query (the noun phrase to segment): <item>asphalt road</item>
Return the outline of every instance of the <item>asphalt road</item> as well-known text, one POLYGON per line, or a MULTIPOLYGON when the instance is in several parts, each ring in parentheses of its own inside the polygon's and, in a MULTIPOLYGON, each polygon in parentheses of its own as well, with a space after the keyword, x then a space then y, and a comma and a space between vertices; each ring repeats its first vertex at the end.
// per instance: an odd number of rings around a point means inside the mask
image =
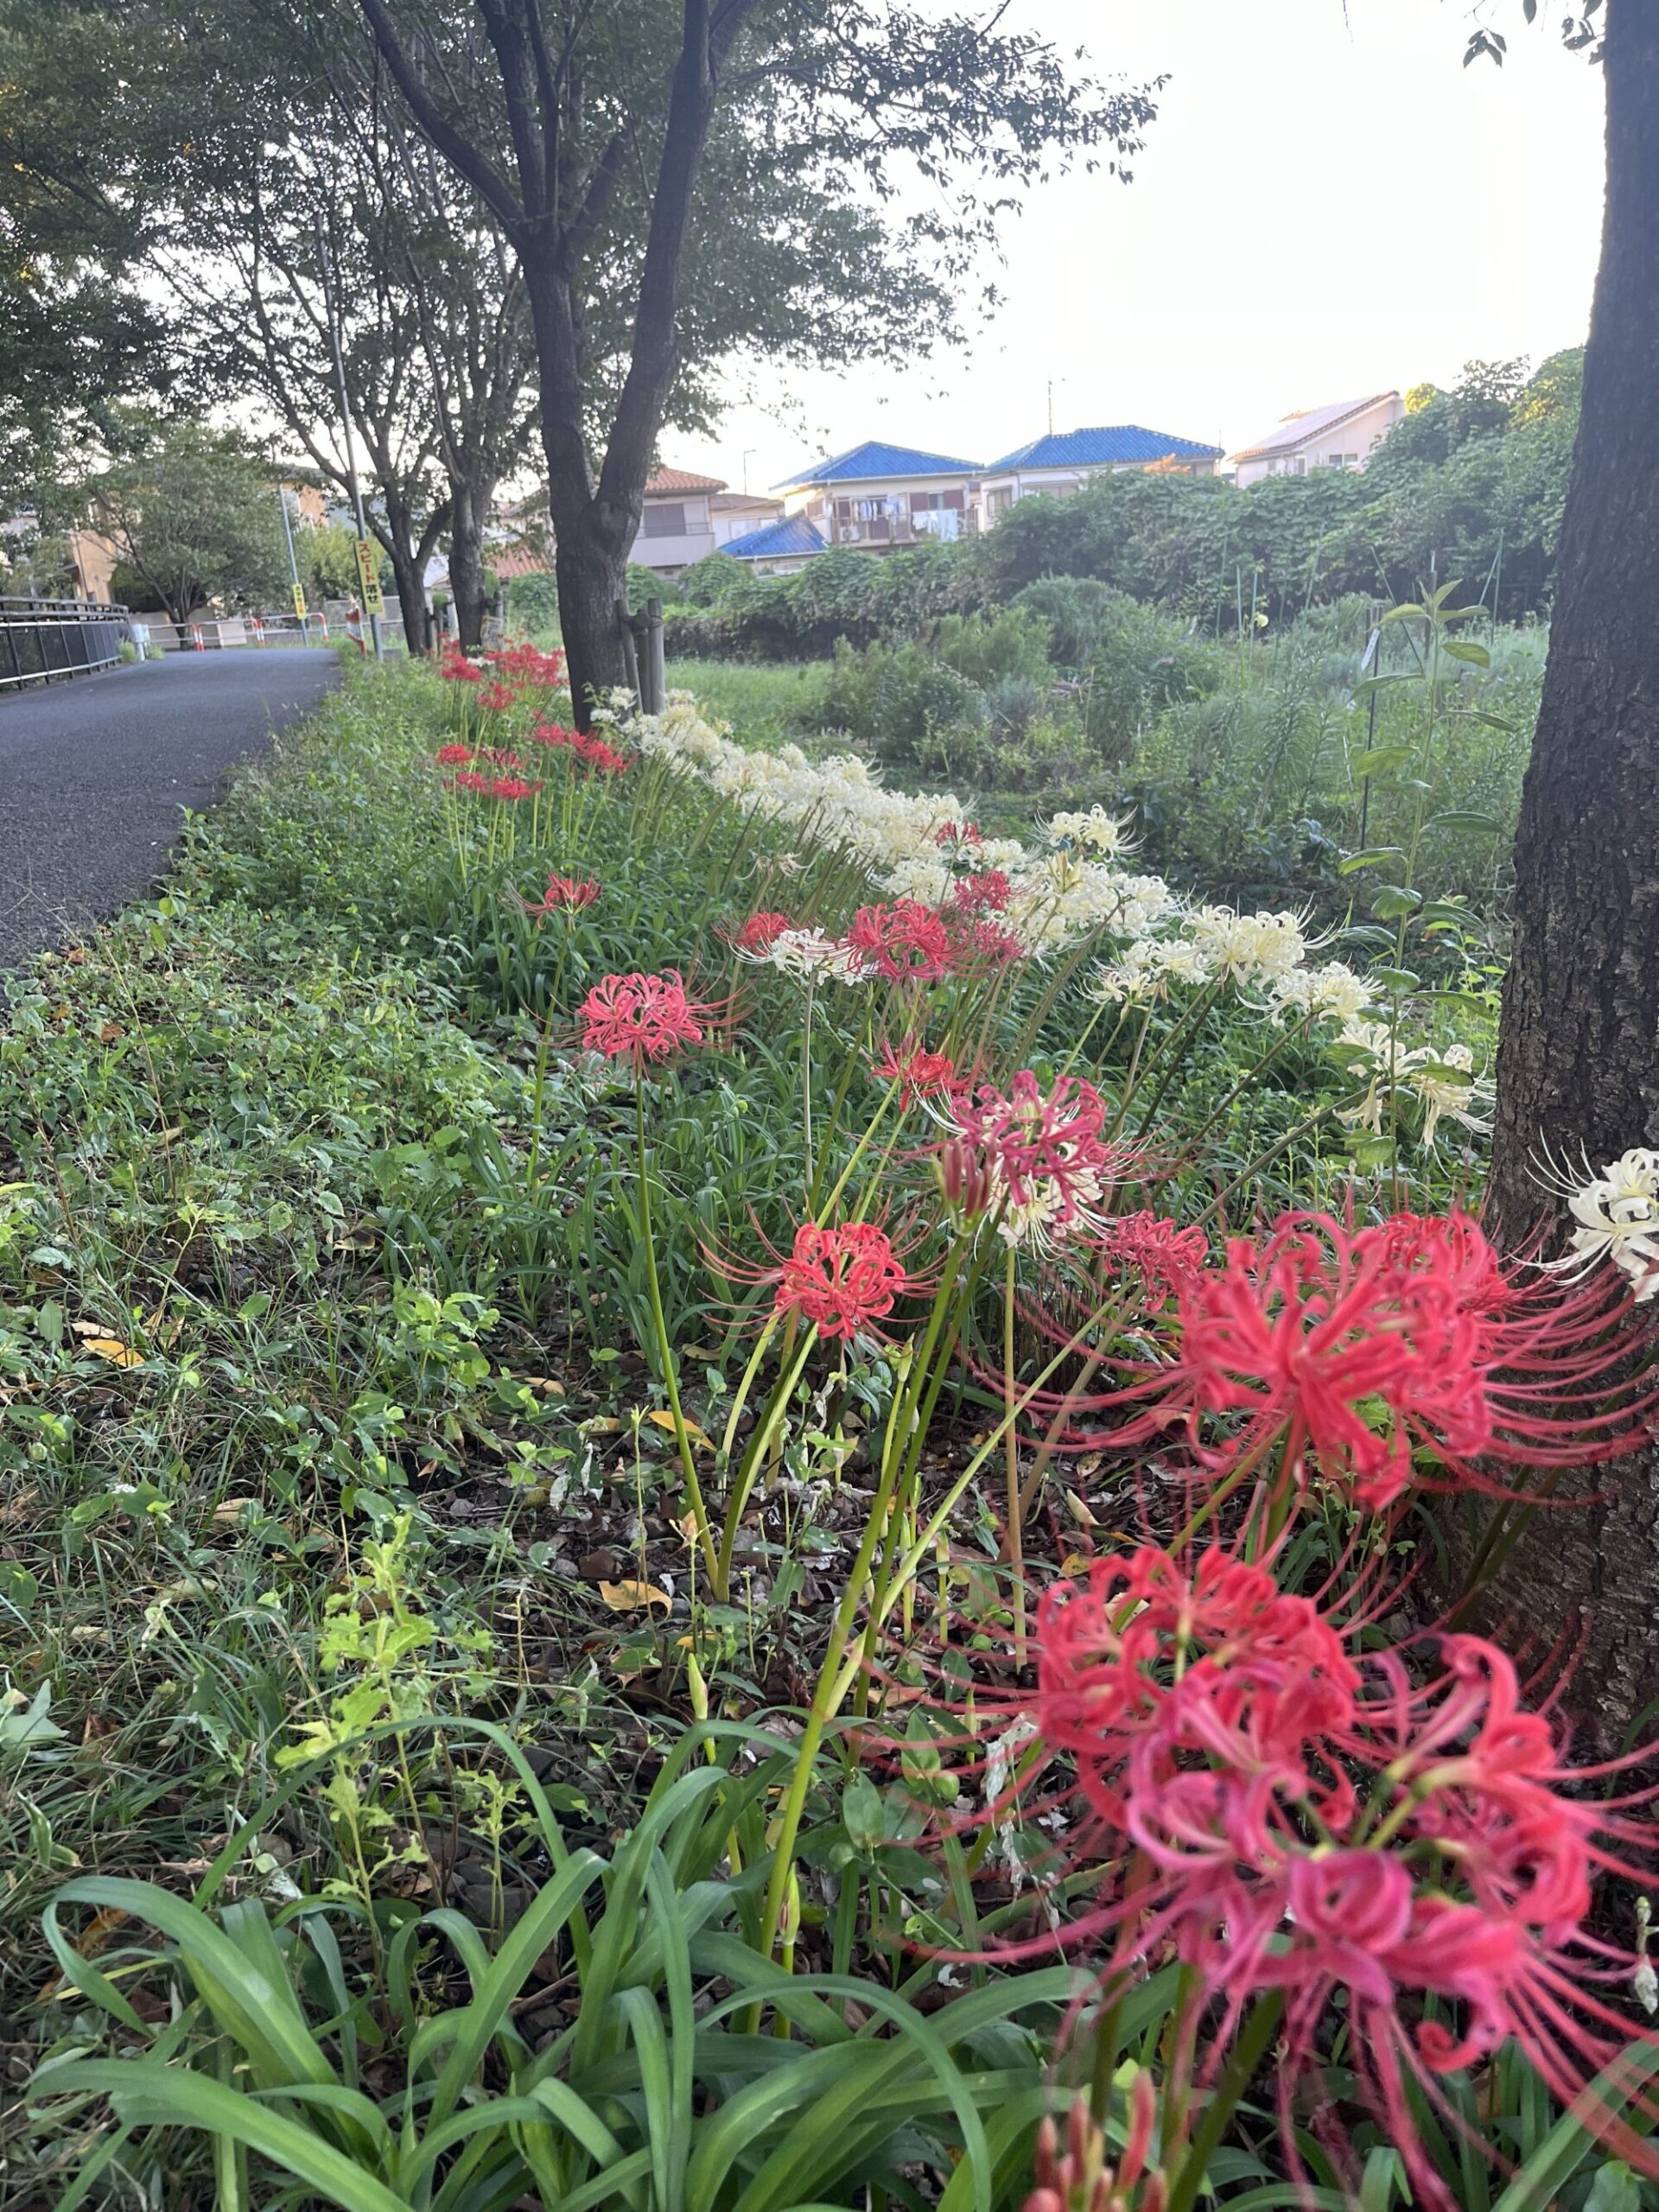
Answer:
POLYGON ((73 680, 0 694, 0 974, 46 946, 79 933, 148 891, 163 872, 185 808, 199 811, 214 803, 228 770, 269 743, 271 734, 311 712, 338 678, 338 660, 330 650, 294 648, 179 654, 73 680))

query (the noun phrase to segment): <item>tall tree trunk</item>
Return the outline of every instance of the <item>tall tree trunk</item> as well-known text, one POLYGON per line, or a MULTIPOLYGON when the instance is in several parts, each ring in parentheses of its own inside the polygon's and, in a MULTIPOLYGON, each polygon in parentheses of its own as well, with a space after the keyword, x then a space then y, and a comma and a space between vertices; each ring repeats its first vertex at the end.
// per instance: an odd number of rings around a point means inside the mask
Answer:
POLYGON ((486 601, 482 555, 482 524, 488 509, 491 489, 452 478, 449 574, 460 646, 469 655, 477 652, 481 643, 486 601))
MULTIPOLYGON (((1659 1146, 1659 441, 1653 436, 1652 401, 1659 343, 1659 0, 1608 0, 1605 23, 1607 188, 1601 259, 1585 364, 1582 415, 1562 527, 1556 596, 1539 722, 1524 786, 1516 851, 1515 944, 1500 1031, 1491 1214, 1508 1240, 1519 1243, 1546 1213, 1535 1174, 1541 1153, 1600 1163, 1634 1146, 1659 1146)), ((1619 1726, 1659 1690, 1659 1454, 1649 1453, 1607 1472, 1605 1502, 1586 1510, 1540 1512, 1512 1557, 1491 1603, 1537 1631, 1583 1615, 1590 1643, 1577 1674, 1580 1700, 1619 1726)))
POLYGON ((396 590, 407 648, 411 656, 422 655, 426 650, 424 563, 410 553, 400 532, 397 540, 389 550, 393 568, 396 590))
POLYGON ((575 721, 584 731, 591 726, 593 704, 626 682, 626 664, 615 608, 625 592, 626 558, 638 527, 645 472, 639 471, 639 493, 630 513, 625 503, 601 499, 589 471, 581 412, 581 346, 569 286, 554 269, 524 264, 540 370, 540 424, 548 486, 560 624, 575 721))

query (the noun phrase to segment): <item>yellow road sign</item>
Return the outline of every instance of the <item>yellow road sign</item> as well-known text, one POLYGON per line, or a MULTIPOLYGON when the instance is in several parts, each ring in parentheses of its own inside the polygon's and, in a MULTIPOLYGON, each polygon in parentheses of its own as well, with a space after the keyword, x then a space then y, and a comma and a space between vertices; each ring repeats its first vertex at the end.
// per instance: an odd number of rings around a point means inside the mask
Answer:
POLYGON ((296 583, 292 588, 294 607, 296 618, 304 622, 308 613, 305 595, 302 587, 296 583))
POLYGON ((379 560, 378 550, 369 539, 359 538, 353 541, 355 558, 359 581, 364 612, 376 618, 384 613, 384 600, 379 580, 379 560))

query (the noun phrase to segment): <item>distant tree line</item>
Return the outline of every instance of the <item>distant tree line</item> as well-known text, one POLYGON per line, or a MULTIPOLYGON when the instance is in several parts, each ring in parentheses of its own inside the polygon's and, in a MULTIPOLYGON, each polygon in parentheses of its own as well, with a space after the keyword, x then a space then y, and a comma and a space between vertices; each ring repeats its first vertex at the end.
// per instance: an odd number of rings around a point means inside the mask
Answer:
POLYGON ((715 554, 681 577, 672 625, 677 650, 759 658, 817 657, 843 637, 855 645, 897 638, 926 622, 1003 603, 1045 577, 1086 577, 1184 620, 1198 636, 1258 631, 1351 594, 1398 602, 1433 581, 1459 580, 1461 603, 1484 602, 1503 621, 1547 614, 1554 588, 1555 552, 1578 421, 1582 352, 1556 353, 1529 377, 1523 362, 1471 363, 1452 391, 1416 387, 1406 414, 1363 472, 1321 470, 1300 478, 1271 478, 1243 490, 1222 479, 1139 471, 1103 474, 1076 496, 1024 499, 982 537, 875 557, 846 548, 824 553, 791 577, 758 579, 728 555, 715 554))

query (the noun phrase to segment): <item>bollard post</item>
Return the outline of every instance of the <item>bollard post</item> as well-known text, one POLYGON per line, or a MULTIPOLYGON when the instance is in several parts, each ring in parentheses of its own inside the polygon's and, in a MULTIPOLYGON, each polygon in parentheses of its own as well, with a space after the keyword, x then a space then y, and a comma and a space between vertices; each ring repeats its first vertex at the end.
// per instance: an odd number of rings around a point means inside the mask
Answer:
POLYGON ((645 714, 659 717, 665 711, 666 689, 664 637, 661 600, 654 597, 646 602, 645 612, 644 693, 643 704, 645 714))

